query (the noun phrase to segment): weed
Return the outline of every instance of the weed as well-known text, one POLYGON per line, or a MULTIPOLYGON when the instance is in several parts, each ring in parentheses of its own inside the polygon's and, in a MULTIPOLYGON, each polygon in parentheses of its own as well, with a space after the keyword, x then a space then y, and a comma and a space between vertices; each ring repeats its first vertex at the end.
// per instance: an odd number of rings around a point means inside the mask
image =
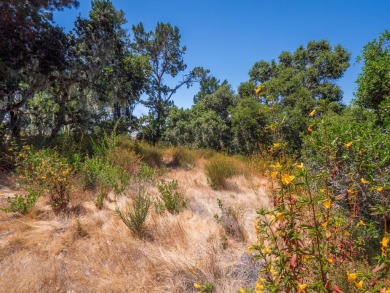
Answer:
POLYGON ((15 194, 14 198, 8 197, 7 200, 10 205, 10 207, 6 209, 5 210, 9 212, 19 212, 23 214, 25 214, 33 207, 40 196, 40 193, 37 191, 32 191, 25 195, 15 194))
POLYGON ((132 232, 139 237, 144 236, 145 228, 145 223, 149 214, 150 209, 152 202, 149 196, 145 194, 140 193, 136 198, 135 196, 131 209, 128 209, 124 212, 120 211, 120 209, 116 207, 116 211, 119 217, 132 232))
POLYGON ((155 204, 156 211, 163 212, 161 211, 167 210, 171 213, 178 213, 188 205, 188 201, 181 196, 177 190, 178 186, 178 180, 174 180, 170 182, 160 182, 157 187, 161 195, 161 201, 159 198, 155 204))

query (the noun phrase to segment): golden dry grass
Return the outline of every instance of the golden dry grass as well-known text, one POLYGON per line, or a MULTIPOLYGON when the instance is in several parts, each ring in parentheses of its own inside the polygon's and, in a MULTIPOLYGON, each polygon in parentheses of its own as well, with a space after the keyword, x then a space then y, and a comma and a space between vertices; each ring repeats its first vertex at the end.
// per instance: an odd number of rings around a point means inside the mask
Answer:
MULTIPOLYGON (((202 170, 204 162, 200 160, 194 169, 188 170, 177 168, 169 171, 164 175, 164 179, 176 179, 185 197, 191 200, 188 208, 176 215, 151 213, 147 223, 148 234, 145 239, 136 238, 115 214, 115 206, 122 207, 131 202, 132 193, 117 200, 113 197, 105 203, 103 210, 97 210, 89 194, 76 194, 72 201, 73 208, 70 213, 57 215, 52 212, 45 198, 40 198, 35 208, 27 215, 23 216, 0 212, 0 287, 2 292, 194 292, 193 283, 212 282, 217 292, 235 292, 242 286, 253 286, 257 278, 258 266, 252 263, 247 253, 247 247, 255 241, 255 232, 252 224, 256 208, 267 205, 266 188, 266 181, 254 177, 250 181, 243 176, 234 177, 228 180, 228 190, 216 191, 211 189, 202 170), (213 215, 221 213, 217 203, 217 198, 221 199, 225 206, 233 206, 242 213, 242 224, 247 236, 243 242, 229 237, 227 250, 222 248, 221 237, 225 233, 222 225, 216 222, 213 215)), ((156 188, 150 188, 151 195, 157 195, 156 188)))

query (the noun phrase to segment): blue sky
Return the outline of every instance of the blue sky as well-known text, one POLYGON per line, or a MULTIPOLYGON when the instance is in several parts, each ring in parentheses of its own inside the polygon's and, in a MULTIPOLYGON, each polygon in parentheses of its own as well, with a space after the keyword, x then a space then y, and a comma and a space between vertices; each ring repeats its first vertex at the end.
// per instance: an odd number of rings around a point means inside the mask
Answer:
MULTIPOLYGON (((182 44, 188 48, 184 58, 189 68, 200 66, 211 70, 211 74, 221 80, 227 79, 235 91, 240 83, 248 80, 248 72, 256 61, 276 59, 282 51, 294 51, 299 45, 305 45, 308 41, 326 39, 333 45, 342 44, 351 54, 351 65, 339 83, 344 93, 344 103, 348 103, 353 97, 356 86, 355 81, 361 69, 361 64, 356 64, 356 59, 365 44, 377 37, 386 29, 390 30, 390 0, 243 0, 239 1, 203 0, 192 1, 164 0, 143 0, 139 1, 113 0, 115 8, 124 10, 128 22, 125 26, 131 35, 131 26, 142 22, 146 30, 153 30, 158 22, 168 22, 179 27, 182 37, 182 44)), ((65 10, 55 14, 55 19, 58 24, 66 29, 71 28, 77 16, 87 17, 91 1, 80 0, 79 9, 65 10)), ((193 88, 180 90, 175 97, 175 104, 180 107, 191 107, 192 99, 199 87, 195 86, 193 88)), ((138 108, 138 114, 146 113, 146 109, 138 108)))

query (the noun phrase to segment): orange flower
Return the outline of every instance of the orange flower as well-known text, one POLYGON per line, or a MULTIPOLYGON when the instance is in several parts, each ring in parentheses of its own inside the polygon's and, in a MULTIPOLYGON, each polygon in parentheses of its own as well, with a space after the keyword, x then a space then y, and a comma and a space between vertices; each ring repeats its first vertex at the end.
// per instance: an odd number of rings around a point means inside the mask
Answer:
POLYGON ((355 283, 355 285, 358 289, 362 290, 363 288, 363 280, 362 280, 359 282, 355 283))
POLYGON ((385 238, 384 236, 381 242, 381 244, 383 248, 387 247, 390 240, 390 238, 389 238, 385 236, 385 238))
POLYGON ((314 110, 310 112, 309 117, 314 117, 314 116, 316 113, 316 109, 314 109, 314 110))
POLYGON ((368 184, 371 182, 363 178, 361 178, 361 183, 364 184, 368 184))
POLYGON ((325 200, 323 203, 323 204, 327 210, 328 209, 331 207, 331 201, 330 200, 325 200))
POLYGON ((381 193, 382 193, 384 188, 382 187, 378 187, 376 190, 381 193))
POLYGON ((308 126, 307 130, 309 131, 307 132, 312 132, 312 130, 311 126, 308 126))
POLYGON ((307 284, 297 284, 298 290, 300 291, 304 290, 307 286, 307 284))
POLYGON ((284 184, 289 185, 294 179, 296 177, 287 173, 283 174, 282 173, 282 177, 281 179, 284 184))
POLYGON ((343 145, 348 149, 353 143, 353 141, 350 142, 345 144, 343 145))
POLYGON ((349 273, 348 271, 346 272, 347 276, 348 282, 353 283, 357 277, 357 274, 355 273, 349 273))

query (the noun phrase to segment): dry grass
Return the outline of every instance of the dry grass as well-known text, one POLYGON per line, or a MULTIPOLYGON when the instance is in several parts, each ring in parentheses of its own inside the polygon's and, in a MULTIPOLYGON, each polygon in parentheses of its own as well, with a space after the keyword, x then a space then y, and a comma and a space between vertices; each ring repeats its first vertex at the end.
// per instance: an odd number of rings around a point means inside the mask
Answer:
MULTIPOLYGON (((104 209, 98 211, 90 199, 91 195, 82 193, 72 196, 71 212, 57 215, 52 212, 45 198, 40 198, 35 208, 25 216, 0 212, 0 286, 2 292, 194 292, 193 283, 212 282, 217 292, 235 292, 242 286, 253 286, 257 278, 258 267, 252 263, 246 251, 249 245, 255 241, 255 233, 252 223, 255 216, 255 208, 267 205, 265 182, 257 178, 250 181, 242 175, 228 179, 229 184, 238 188, 214 192, 208 185, 201 161, 192 170, 174 169, 167 172, 162 179, 176 179, 190 201, 189 205, 183 212, 174 215, 167 213, 160 215, 152 212, 146 226, 148 237, 144 239, 136 238, 115 213, 115 206, 123 207, 132 202, 132 194, 116 199, 112 197, 105 205, 104 209), (238 240, 229 237, 229 247, 223 250, 220 240, 224 232, 223 227, 215 221, 214 215, 220 212, 217 201, 219 197, 226 205, 238 207, 242 213, 242 225, 248 237, 238 240)), ((151 193, 157 195, 157 188, 149 188, 151 193)))

